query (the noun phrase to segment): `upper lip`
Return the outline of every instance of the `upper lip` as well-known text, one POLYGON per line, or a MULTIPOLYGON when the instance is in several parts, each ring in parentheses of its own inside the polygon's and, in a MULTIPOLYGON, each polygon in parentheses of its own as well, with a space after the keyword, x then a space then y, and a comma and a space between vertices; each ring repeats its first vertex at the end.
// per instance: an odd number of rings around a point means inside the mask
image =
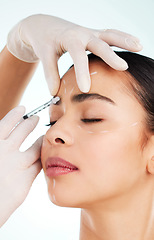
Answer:
POLYGON ((52 158, 48 158, 45 164, 46 169, 53 167, 70 168, 68 169, 77 170, 78 168, 76 166, 69 162, 59 157, 50 157, 52 158))

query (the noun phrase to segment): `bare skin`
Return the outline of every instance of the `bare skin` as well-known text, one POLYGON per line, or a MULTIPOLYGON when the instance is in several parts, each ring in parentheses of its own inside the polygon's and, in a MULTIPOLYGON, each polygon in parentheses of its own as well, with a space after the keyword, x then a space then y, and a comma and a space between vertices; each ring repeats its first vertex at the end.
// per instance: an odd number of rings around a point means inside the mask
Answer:
POLYGON ((36 68, 38 64, 36 63, 27 63, 20 60, 19 60, 15 57, 8 51, 6 47, 5 47, 0 54, 0 110, 1 108, 0 115, 0 119, 1 119, 5 116, 7 112, 19 104, 19 103, 24 91, 33 75, 36 68))
POLYGON ((98 93, 113 100, 115 104, 97 99, 81 101, 72 101, 73 97, 81 93, 75 84, 75 78, 74 69, 72 68, 64 75, 58 95, 61 99, 61 103, 56 106, 52 106, 50 110, 51 122, 54 122, 44 138, 42 150, 42 163, 45 174, 46 174, 46 168, 45 164, 48 158, 59 157, 67 161, 76 166, 78 170, 72 173, 51 177, 46 175, 49 194, 51 200, 54 204, 66 207, 77 207, 81 208, 81 219, 80 240, 152 240, 154 237, 154 181, 154 136, 149 133, 149 139, 146 145, 142 149, 142 134, 146 131, 145 122, 145 112, 126 84, 128 79, 127 74, 115 71, 100 62, 94 62, 90 64, 90 72, 98 72, 95 74, 91 75, 92 85, 89 93, 98 93), (103 120, 99 122, 87 123, 82 121, 83 118, 90 119, 94 118, 103 120), (136 122, 140 123, 136 125, 129 125, 136 122), (107 132, 102 134, 102 129, 107 132), (118 127, 123 125, 123 129, 118 127), (93 130, 93 134, 88 133, 93 130))

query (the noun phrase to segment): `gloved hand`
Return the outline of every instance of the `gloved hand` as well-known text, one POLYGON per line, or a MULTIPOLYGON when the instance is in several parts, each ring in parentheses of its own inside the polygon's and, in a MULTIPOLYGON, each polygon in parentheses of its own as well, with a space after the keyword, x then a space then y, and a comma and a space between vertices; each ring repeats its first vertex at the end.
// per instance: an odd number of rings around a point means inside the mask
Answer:
POLYGON ((25 199, 35 178, 41 169, 40 155, 40 151, 42 140, 40 137, 29 149, 24 152, 20 152, 19 149, 20 146, 25 139, 35 127, 38 122, 38 117, 32 117, 24 121, 20 124, 12 131, 11 131, 16 124, 21 118, 25 112, 24 107, 17 107, 9 112, 0 122, 0 226, 2 226, 10 216, 20 205, 25 199))
POLYGON ((13 55, 22 60, 28 62, 33 62, 41 60, 44 68, 45 75, 51 94, 55 95, 58 90, 60 82, 57 63, 58 60, 67 50, 72 57, 75 67, 76 77, 78 85, 81 91, 88 92, 90 88, 90 80, 87 55, 85 51, 88 50, 99 56, 109 65, 114 69, 122 71, 128 69, 127 63, 114 53, 110 46, 116 46, 131 51, 140 51, 142 48, 137 38, 117 30, 95 30, 83 27, 53 16, 39 14, 28 17, 17 24, 8 35, 8 40, 7 45, 8 49, 13 55))

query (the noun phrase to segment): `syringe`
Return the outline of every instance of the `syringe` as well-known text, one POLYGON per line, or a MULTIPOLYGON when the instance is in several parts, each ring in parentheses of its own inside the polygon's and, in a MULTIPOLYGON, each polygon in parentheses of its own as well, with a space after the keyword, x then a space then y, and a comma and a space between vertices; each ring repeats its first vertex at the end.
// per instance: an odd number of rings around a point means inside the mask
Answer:
POLYGON ((36 114, 46 108, 52 104, 56 104, 60 99, 58 96, 57 97, 53 97, 51 100, 40 106, 32 111, 28 113, 22 117, 24 120, 36 114))

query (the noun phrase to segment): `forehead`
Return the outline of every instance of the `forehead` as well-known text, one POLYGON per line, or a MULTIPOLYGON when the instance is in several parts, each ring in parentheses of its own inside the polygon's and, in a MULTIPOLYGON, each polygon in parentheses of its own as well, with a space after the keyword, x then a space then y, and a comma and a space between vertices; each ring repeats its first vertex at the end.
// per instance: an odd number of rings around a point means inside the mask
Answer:
MULTIPOLYGON (((128 93, 132 95, 132 91, 130 91, 128 83, 131 79, 129 75, 125 72, 123 72, 117 71, 111 68, 103 62, 96 60, 98 61, 94 61, 90 62, 89 67, 90 76, 91 80, 91 87, 89 93, 98 93, 104 95, 107 97, 117 98, 115 97, 120 94, 119 93, 124 95, 128 95, 128 93)), ((62 78, 61 81, 60 88, 57 95, 61 97, 68 96, 72 95, 72 93, 78 94, 81 93, 77 85, 74 67, 71 67, 62 78)))

